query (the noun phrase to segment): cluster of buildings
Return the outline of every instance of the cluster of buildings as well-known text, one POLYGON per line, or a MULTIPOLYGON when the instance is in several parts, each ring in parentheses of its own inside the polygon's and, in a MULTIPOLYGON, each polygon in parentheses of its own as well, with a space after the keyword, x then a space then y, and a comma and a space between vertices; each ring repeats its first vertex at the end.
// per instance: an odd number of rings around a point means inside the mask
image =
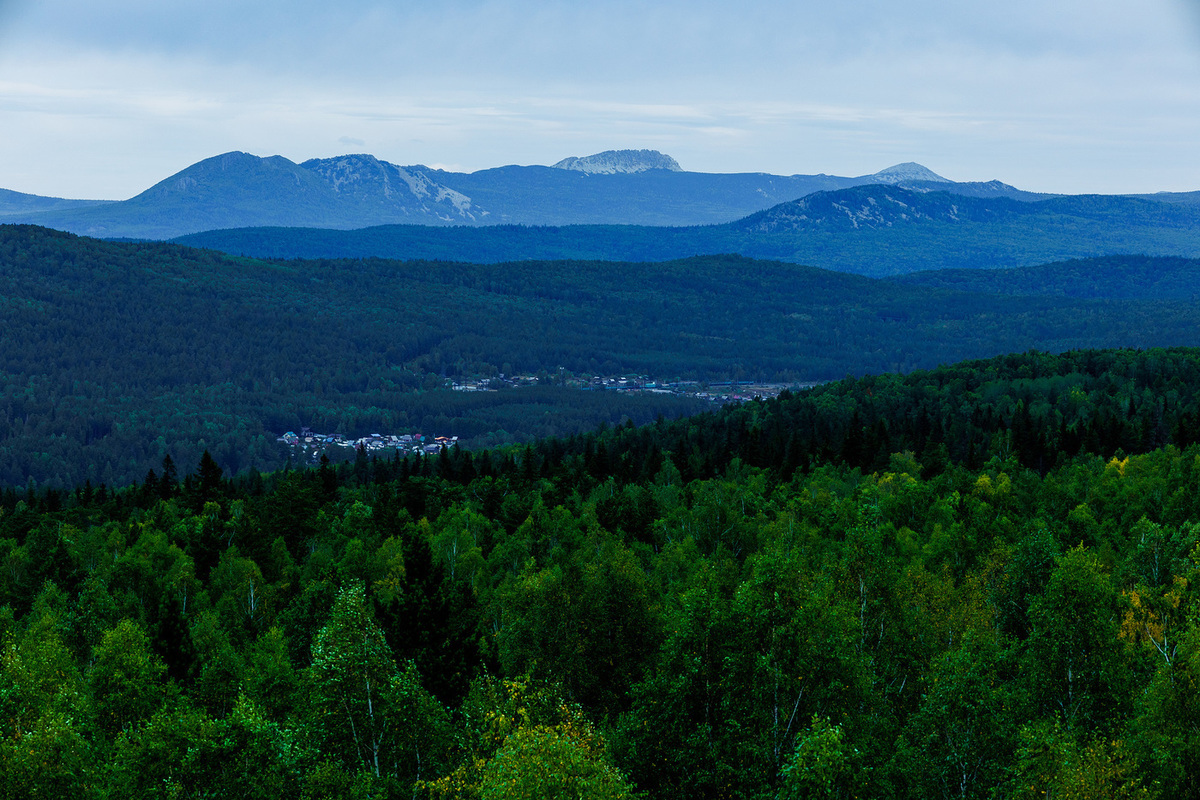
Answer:
MULTIPOLYGON (((650 380, 648 376, 585 376, 563 375, 548 379, 558 384, 586 391, 634 391, 695 397, 719 404, 777 396, 785 388, 807 388, 816 384, 772 384, 676 382, 667 383, 650 380)), ((347 439, 340 433, 318 433, 304 426, 299 434, 289 430, 276 440, 296 450, 303 456, 315 461, 330 448, 345 448, 352 453, 361 448, 366 452, 395 451, 403 455, 414 454, 435 455, 444 449, 458 446, 458 436, 427 437, 421 434, 387 435, 375 433, 356 439, 347 439)), ((502 373, 499 377, 453 383, 452 388, 457 391, 494 391, 504 388, 536 385, 548 378, 544 376, 506 376, 502 373)))
POLYGON ((654 390, 660 386, 647 376, 577 376, 561 370, 557 375, 523 375, 507 376, 503 373, 495 377, 451 383, 451 388, 456 391, 472 392, 479 391, 494 391, 500 389, 536 385, 546 382, 556 385, 585 390, 654 390))
MULTIPOLYGON (((696 397, 719 404, 745 401, 776 396, 785 389, 810 388, 818 383, 775 384, 735 382, 706 383, 694 381, 672 382, 657 382, 644 375, 628 376, 578 376, 561 374, 548 379, 553 383, 582 390, 631 391, 696 397)), ((535 385, 548 378, 529 375, 507 377, 502 373, 499 377, 453 383, 451 389, 464 392, 491 391, 507 388, 535 385)))
POLYGON ((278 437, 277 441, 315 456, 332 447, 343 448, 356 451, 360 448, 369 453, 387 450, 399 452, 403 454, 436 454, 443 448, 455 447, 458 443, 458 436, 427 437, 421 434, 387 435, 375 433, 356 439, 346 439, 342 434, 336 433, 331 434, 315 432, 305 426, 299 434, 289 431, 278 437))

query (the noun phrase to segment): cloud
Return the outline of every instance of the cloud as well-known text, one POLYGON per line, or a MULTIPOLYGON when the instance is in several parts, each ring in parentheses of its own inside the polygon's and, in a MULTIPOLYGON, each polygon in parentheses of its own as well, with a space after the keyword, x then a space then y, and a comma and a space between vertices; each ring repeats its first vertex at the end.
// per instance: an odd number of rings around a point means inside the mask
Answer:
POLYGON ((195 160, 234 148, 300 160, 368 146, 389 161, 453 164, 475 169, 510 163, 551 163, 561 157, 620 147, 656 147, 696 170, 867 173, 899 161, 928 159, 939 173, 1031 180, 1049 191, 1200 187, 1200 165, 1191 168, 1200 80, 1199 36, 1191 18, 1197 0, 1067 0, 972 4, 942 0, 861 0, 852 4, 697 0, 691 2, 456 0, 428 3, 184 0, 168 4, 146 0, 0 0, 0 187, 108 197, 133 193, 195 160))

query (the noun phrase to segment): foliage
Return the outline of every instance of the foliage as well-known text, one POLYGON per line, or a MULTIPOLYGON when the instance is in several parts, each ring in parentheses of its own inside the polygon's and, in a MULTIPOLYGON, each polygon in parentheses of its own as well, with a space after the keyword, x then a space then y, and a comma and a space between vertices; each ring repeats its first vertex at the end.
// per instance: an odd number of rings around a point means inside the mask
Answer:
POLYGON ((133 485, 104 496, 36 491, 0 497, 0 796, 373 798, 608 797, 1188 797, 1200 772, 1199 450, 1191 415, 1200 375, 1192 350, 1016 355, 905 376, 851 380, 690 418, 439 459, 337 465, 213 483, 200 503, 194 473, 176 477, 169 492, 133 485))

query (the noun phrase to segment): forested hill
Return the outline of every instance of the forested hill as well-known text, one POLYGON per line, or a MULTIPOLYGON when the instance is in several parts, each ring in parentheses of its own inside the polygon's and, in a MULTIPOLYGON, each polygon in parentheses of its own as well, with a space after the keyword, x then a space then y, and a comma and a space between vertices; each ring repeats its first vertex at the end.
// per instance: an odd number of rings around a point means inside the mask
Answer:
POLYGON ((417 462, 376 461, 229 480, 206 458, 182 481, 160 475, 120 491, 0 492, 0 786, 9 797, 479 798, 887 798, 1190 797, 1197 795, 1196 729, 1200 729, 1200 427, 1200 350, 1012 355, 899 376, 861 378, 690 418, 487 451, 454 451, 417 462))
POLYGON ((1109 457, 1143 453, 1171 443, 1181 447, 1200 442, 1200 348, 1082 351, 1055 354, 1032 352, 942 366, 932 370, 849 378, 761 403, 747 404, 649 431, 625 431, 607 446, 631 464, 641 464, 656 448, 679 454, 685 475, 692 477, 719 475, 735 459, 785 475, 823 463, 839 463, 869 471, 883 469, 894 451, 909 450, 935 471, 954 461, 976 469, 996 454, 1042 473, 1082 453, 1109 457))
POLYGON ((992 270, 943 270, 919 272, 893 278, 897 284, 992 294, 1142 300, 1194 300, 1200 297, 1200 260, 1138 256, 1111 256, 1012 269, 992 270))
POLYGON ((1200 206, 1123 197, 1079 196, 1024 202, 1001 196, 975 198, 941 192, 912 191, 897 186, 873 185, 816 193, 727 224, 696 227, 603 226, 531 227, 508 226, 472 227, 381 226, 348 231, 290 228, 250 228, 210 231, 177 239, 181 243, 247 256, 293 258, 369 257, 416 259, 453 259, 490 263, 531 258, 633 261, 669 260, 700 254, 736 253, 747 257, 784 261, 873 276, 884 276, 932 269, 1021 267, 1068 259, 1128 253, 1200 258, 1200 206))
POLYGON ((0 226, 0 485, 123 485, 140 480, 168 454, 179 464, 195 464, 206 448, 227 472, 281 467, 287 454, 275 437, 304 426, 357 438, 372 432, 453 435, 474 446, 564 434, 630 418, 640 422, 697 411, 699 404, 665 395, 581 392, 556 385, 560 375, 646 375, 652 380, 813 382, 857 374, 905 371, 1004 352, 1122 346, 1150 347, 1192 344, 1200 324, 1200 307, 1190 300, 1120 300, 986 295, 895 284, 784 263, 718 256, 648 264, 593 262, 523 262, 495 265, 370 260, 265 262, 163 244, 103 242, 30 227, 0 226), (450 380, 501 374, 541 375, 538 387, 504 392, 449 392, 450 380))

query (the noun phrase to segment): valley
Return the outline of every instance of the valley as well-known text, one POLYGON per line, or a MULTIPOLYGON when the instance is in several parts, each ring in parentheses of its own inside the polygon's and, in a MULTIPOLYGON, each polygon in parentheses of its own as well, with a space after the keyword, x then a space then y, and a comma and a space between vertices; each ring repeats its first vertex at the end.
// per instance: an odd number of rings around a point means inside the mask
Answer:
POLYGON ((991 285, 950 288, 876 279, 778 262, 722 255, 653 263, 526 261, 492 264, 375 260, 263 261, 160 243, 106 242, 28 226, 0 226, 0 291, 6 323, 0 333, 0 483, 67 487, 87 481, 114 486, 140 479, 170 453, 179 464, 195 464, 206 450, 228 474, 283 467, 278 435, 304 426, 356 438, 380 431, 456 436, 469 447, 490 447, 588 431, 599 425, 641 424, 711 408, 711 397, 680 388, 667 392, 583 391, 567 382, 641 374, 660 384, 802 385, 873 373, 902 372, 1008 352, 1132 346, 1141 348, 1192 345, 1200 320, 1195 294, 1200 261, 1138 257, 1048 265, 1036 277, 1044 287, 1073 282, 1080 272, 1094 276, 1086 297, 1039 295, 1023 271, 987 271, 991 285), (500 374, 538 376, 537 385, 485 393, 450 388, 497 380, 500 374), (1129 286, 1160 287, 1131 297, 1129 286))

